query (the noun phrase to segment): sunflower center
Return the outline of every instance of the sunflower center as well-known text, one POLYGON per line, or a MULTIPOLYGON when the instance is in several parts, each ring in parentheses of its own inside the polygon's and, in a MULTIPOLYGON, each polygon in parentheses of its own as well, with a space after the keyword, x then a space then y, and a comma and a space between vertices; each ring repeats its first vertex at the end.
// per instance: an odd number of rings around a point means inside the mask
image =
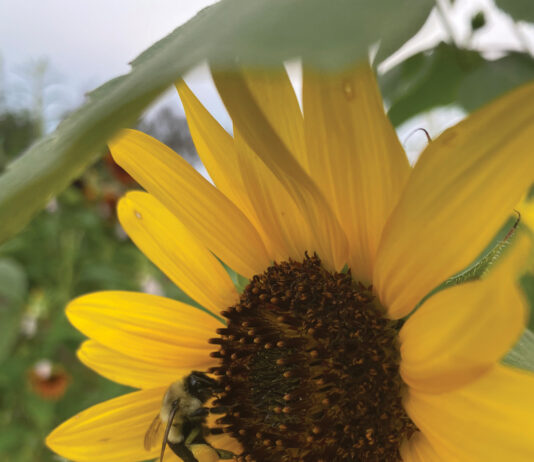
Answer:
POLYGON ((270 266, 263 274, 254 276, 244 291, 239 302, 223 313, 228 320, 228 326, 219 330, 220 337, 210 340, 220 348, 211 355, 220 359, 220 366, 211 369, 218 376, 224 390, 212 411, 224 413, 218 422, 243 445, 244 451, 239 460, 265 462, 278 461, 398 461, 400 443, 416 429, 403 409, 401 398, 403 384, 398 372, 399 356, 396 324, 385 318, 374 302, 370 288, 354 282, 349 274, 327 272, 316 256, 305 258, 304 262, 288 261, 270 266))

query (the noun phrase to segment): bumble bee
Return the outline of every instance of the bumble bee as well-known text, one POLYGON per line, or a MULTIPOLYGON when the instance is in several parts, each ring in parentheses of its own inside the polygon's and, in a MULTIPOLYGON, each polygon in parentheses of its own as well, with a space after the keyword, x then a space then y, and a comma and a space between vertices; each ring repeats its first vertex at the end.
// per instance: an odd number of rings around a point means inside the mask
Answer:
MULTIPOLYGON (((159 440, 164 424, 165 428, 163 435, 162 446, 160 457, 161 462, 167 445, 171 448, 173 452, 185 462, 198 462, 190 449, 192 444, 204 444, 211 447, 204 438, 206 431, 205 422, 210 410, 203 406, 207 400, 220 390, 218 382, 202 372, 194 371, 182 380, 171 383, 164 396, 160 412, 153 420, 145 435, 144 446, 147 451, 151 450, 159 440)), ((220 459, 232 459, 235 455, 228 451, 212 448, 216 451, 220 459)))

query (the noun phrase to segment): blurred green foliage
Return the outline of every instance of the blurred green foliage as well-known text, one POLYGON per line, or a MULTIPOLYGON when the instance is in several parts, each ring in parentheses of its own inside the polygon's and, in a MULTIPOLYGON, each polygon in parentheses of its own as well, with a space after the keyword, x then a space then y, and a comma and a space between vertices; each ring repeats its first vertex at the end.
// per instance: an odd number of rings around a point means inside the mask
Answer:
POLYGON ((4 287, 16 289, 16 295, 3 300, 0 312, 3 336, 0 345, 0 365, 2 372, 0 381, 0 460, 17 462, 53 460, 48 450, 43 447, 43 438, 57 424, 88 406, 118 394, 124 389, 102 378, 83 366, 74 354, 83 337, 67 322, 63 308, 72 297, 95 290, 108 288, 134 290, 139 290, 139 278, 146 261, 129 242, 117 240, 113 225, 101 219, 95 207, 89 207, 81 191, 71 187, 58 198, 56 211, 44 211, 21 233, 0 247, 0 276, 5 284, 4 274, 11 274, 4 287), (34 364, 43 359, 62 366, 71 379, 64 396, 57 400, 46 400, 30 387, 29 375, 34 364))
POLYGON ((15 112, 5 112, 0 115, 0 174, 6 165, 9 158, 13 158, 15 154, 23 152, 39 134, 38 125, 30 115, 26 112, 19 113, 15 112))
POLYGON ((516 20, 520 20, 525 21, 534 22, 534 9, 531 0, 496 0, 496 5, 503 10, 512 16, 516 20))
MULTIPOLYGON (((76 357, 76 351, 83 339, 82 335, 70 325, 64 314, 65 305, 76 296, 98 290, 140 290, 148 283, 166 295, 186 301, 187 297, 157 270, 123 233, 115 218, 114 203, 125 187, 114 176, 108 164, 100 162, 54 200, 23 231, 0 247, 0 460, 4 462, 36 462, 58 460, 43 444, 45 436, 58 424, 89 406, 125 392, 127 388, 110 382, 83 366, 76 357), (63 373, 68 383, 64 395, 53 399, 48 398, 32 385, 31 377, 37 364, 44 360, 63 373)), ((8 113, 0 117, 0 139, 11 140, 3 145, 6 157, 12 157, 34 139, 33 125, 29 115, 8 113)))
POLYGON ((416 54, 390 70, 380 78, 382 92, 389 105, 388 115, 393 124, 397 126, 414 116, 442 106, 457 105, 470 112, 478 108, 518 86, 534 79, 534 60, 529 54, 512 52, 499 59, 488 61, 476 51, 462 49, 442 42, 434 49, 416 54))
POLYGON ((473 32, 479 29, 480 29, 486 25, 486 20, 485 15, 483 11, 479 11, 471 17, 471 28, 473 32))

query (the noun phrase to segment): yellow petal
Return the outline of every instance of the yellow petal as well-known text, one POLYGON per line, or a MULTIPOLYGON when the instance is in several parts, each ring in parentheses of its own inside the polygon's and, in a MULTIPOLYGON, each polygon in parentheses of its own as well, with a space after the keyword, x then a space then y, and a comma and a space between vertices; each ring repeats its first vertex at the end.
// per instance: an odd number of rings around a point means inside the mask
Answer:
POLYGON ((250 91, 272 128, 306 171, 308 168, 304 134, 304 122, 297 98, 284 66, 282 66, 277 68, 270 68, 269 72, 243 71, 242 75, 250 91))
POLYGON ((362 65, 351 71, 341 74, 326 74, 304 69, 303 80, 303 101, 306 142, 308 159, 311 176, 320 187, 336 214, 349 240, 350 248, 350 258, 349 265, 354 278, 368 283, 372 282, 372 270, 383 227, 397 201, 410 173, 410 166, 394 130, 385 113, 374 74, 369 65, 362 65))
POLYGON ((529 239, 525 234, 520 234, 490 274, 482 280, 462 284, 442 291, 434 295, 410 317, 400 332, 401 350, 401 373, 404 381, 413 388, 427 392, 441 392, 451 390, 476 379, 501 359, 520 337, 526 322, 527 306, 518 283, 519 271, 525 265, 531 246, 529 239))
POLYGON ((217 259, 190 233, 184 225, 157 200, 149 194, 137 191, 129 193, 118 203, 118 216, 122 226, 139 248, 146 255, 176 284, 186 293, 201 305, 214 313, 218 313, 224 309, 234 304, 240 299, 235 287, 228 274, 217 259))
POLYGON ((402 462, 465 462, 451 456, 442 446, 434 447, 428 440, 423 433, 417 431, 409 440, 403 444, 400 451, 402 460, 402 462))
POLYGON ((190 231, 224 262, 237 272, 246 277, 262 272, 270 263, 264 246, 257 232, 246 217, 237 207, 184 160, 169 148, 152 137, 135 130, 125 130, 108 145, 115 160, 146 189, 165 205, 190 231))
POLYGON ((84 341, 77 354, 81 362, 101 375, 115 382, 136 388, 140 388, 145 389, 165 386, 190 373, 191 369, 198 370, 206 370, 213 363, 204 361, 189 368, 169 367, 151 363, 132 357, 123 354, 108 348, 93 340, 84 341))
POLYGON ((534 156, 531 151, 534 140, 534 84, 523 86, 476 112, 454 127, 447 130, 427 147, 414 168, 403 194, 384 230, 378 253, 374 274, 374 283, 383 304, 394 318, 402 317, 409 313, 421 298, 446 279, 468 266, 485 248, 509 216, 529 185, 534 181, 534 156))
MULTIPOLYGON (((302 259, 305 251, 314 251, 313 234, 294 200, 274 174, 248 145, 236 125, 234 129, 235 146, 238 152, 240 169, 245 186, 261 225, 271 242, 273 260, 302 259)), ((242 75, 248 87, 272 128, 304 168, 307 161, 305 151, 303 118, 297 98, 285 69, 282 67, 272 68, 267 72, 244 71, 242 75)))
POLYGON ((521 214, 521 223, 526 224, 531 231, 534 232, 534 197, 529 197, 529 195, 525 195, 519 204, 518 203, 517 209, 521 214))
POLYGON ((215 448, 224 450, 229 451, 237 455, 242 453, 243 449, 241 445, 238 441, 227 434, 223 434, 217 435, 212 435, 207 437, 207 440, 211 446, 215 448))
MULTIPOLYGON (((269 175, 274 176, 257 157, 254 153, 244 152, 243 146, 236 146, 234 140, 208 112, 182 80, 177 86, 196 148, 203 163, 214 182, 220 190, 240 208, 257 230, 261 237, 271 260, 287 259, 289 255, 278 239, 279 229, 278 222, 274 228, 265 216, 271 217, 270 210, 271 199, 280 195, 260 187, 265 182, 264 178, 269 175)), ((278 182, 275 177, 273 182, 278 182)))
POLYGON ((348 243, 345 235, 322 193, 293 155, 280 136, 275 130, 251 93, 242 74, 235 72, 218 72, 213 74, 215 83, 222 98, 235 125, 249 146, 275 175, 291 196, 297 205, 310 230, 313 230, 313 248, 309 251, 316 251, 327 267, 341 269, 348 260, 348 243))
POLYGON ((143 447, 144 436, 154 418, 159 412, 165 388, 155 388, 131 393, 96 405, 76 415, 56 428, 46 439, 47 446, 55 452, 66 458, 80 462, 125 462, 142 461, 156 457, 160 450, 159 446, 149 453, 143 447))
MULTIPOLYGON (((222 449, 226 449, 222 446, 212 445, 211 447, 205 444, 194 444, 188 447, 199 462, 217 462, 220 460, 217 453, 213 448, 222 449)), ((165 452, 164 458, 164 462, 183 462, 182 459, 177 456, 168 447, 165 452)), ((219 438, 218 434, 217 437, 207 437, 206 439, 209 443, 211 445, 212 438, 219 438)), ((232 440, 231 438, 225 435, 220 435, 222 437, 224 436, 226 440, 232 440)), ((235 444, 232 446, 226 443, 226 446, 235 448, 237 446, 235 444)), ((231 451, 231 449, 227 449, 227 450, 231 451)), ((160 462, 158 460, 154 462, 160 462)))
POLYGON ((71 323, 83 333, 103 345, 131 357, 162 366, 173 368, 185 368, 210 363, 209 353, 214 350, 207 340, 215 335, 215 330, 222 326, 221 322, 201 310, 167 298, 146 294, 129 292, 109 291, 84 295, 70 302, 66 309, 66 313, 71 323))
POLYGON ((468 461, 501 462, 505 461, 522 462, 531 462, 534 458, 534 374, 500 365, 496 366, 478 380, 457 390, 442 394, 427 394, 410 389, 405 405, 407 411, 411 418, 432 444, 441 444, 459 461, 468 461))
MULTIPOLYGON (((164 452, 163 462, 183 462, 182 459, 178 458, 174 452, 167 447, 165 453, 164 452)), ((159 455, 158 453, 158 458, 153 461, 154 462, 159 462, 159 455)))
POLYGON ((306 251, 314 251, 312 233, 293 199, 273 173, 267 167, 264 163, 251 149, 240 134, 239 129, 235 126, 234 131, 235 144, 239 157, 239 164, 242 175, 249 197, 262 228, 268 237, 272 260, 282 261, 292 258, 296 260, 302 260, 306 251))
POLYGON ((176 85, 186 116, 191 135, 200 158, 211 178, 219 190, 236 205, 251 219, 251 207, 246 188, 242 181, 233 139, 206 109, 189 88, 184 81, 180 81, 176 85))

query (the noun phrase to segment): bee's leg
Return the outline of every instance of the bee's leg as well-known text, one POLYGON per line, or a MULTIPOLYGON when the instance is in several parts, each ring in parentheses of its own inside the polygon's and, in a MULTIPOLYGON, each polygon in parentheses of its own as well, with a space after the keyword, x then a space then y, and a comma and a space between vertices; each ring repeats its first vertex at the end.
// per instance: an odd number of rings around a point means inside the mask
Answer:
POLYGON ((217 453, 219 457, 219 459, 227 460, 234 459, 236 456, 233 452, 212 447, 217 453))
POLYGON ((209 409, 205 407, 201 407, 199 408, 188 415, 188 418, 191 420, 197 420, 195 419, 201 417, 203 418, 208 416, 209 414, 209 409))
POLYGON ((196 427, 192 428, 184 442, 185 445, 188 446, 195 443, 199 443, 201 444, 205 442, 202 436, 200 431, 200 427, 196 427), (199 437, 201 438, 201 441, 196 441, 198 436, 199 437))
POLYGON ((177 443, 167 442, 168 446, 172 449, 173 452, 185 462, 199 462, 194 456, 190 449, 186 446, 185 442, 177 443))

